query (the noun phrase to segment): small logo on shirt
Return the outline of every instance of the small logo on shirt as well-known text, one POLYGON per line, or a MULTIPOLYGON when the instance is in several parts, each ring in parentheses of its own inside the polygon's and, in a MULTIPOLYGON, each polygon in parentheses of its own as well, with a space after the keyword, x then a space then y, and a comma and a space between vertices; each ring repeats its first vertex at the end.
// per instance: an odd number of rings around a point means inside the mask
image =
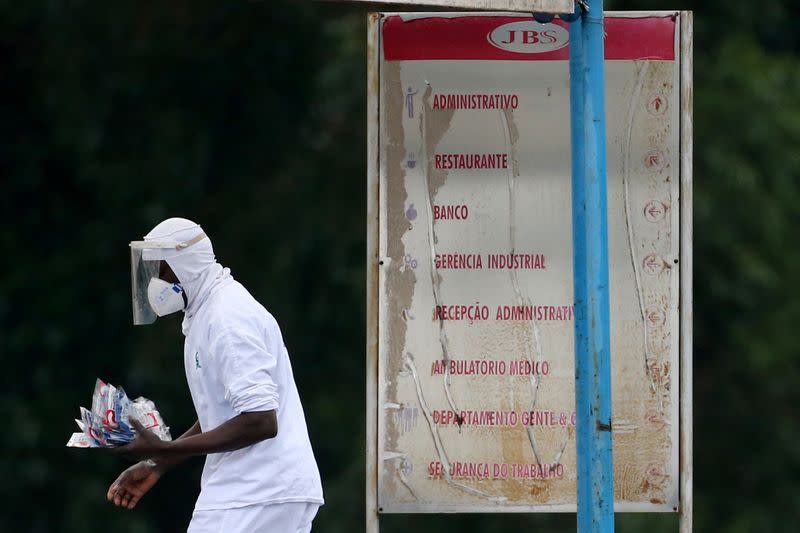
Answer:
POLYGON ((195 355, 195 360, 196 368, 198 369, 202 368, 202 366, 199 359, 199 350, 195 355))

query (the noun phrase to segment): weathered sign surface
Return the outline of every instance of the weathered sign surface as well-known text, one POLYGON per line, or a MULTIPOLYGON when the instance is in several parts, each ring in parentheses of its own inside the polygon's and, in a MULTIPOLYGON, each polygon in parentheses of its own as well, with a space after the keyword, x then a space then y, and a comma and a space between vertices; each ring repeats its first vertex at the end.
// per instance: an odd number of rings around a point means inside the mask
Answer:
MULTIPOLYGON (((381 512, 574 511, 576 487, 569 92, 569 25, 559 20, 543 25, 526 16, 463 14, 382 15, 380 25, 378 258, 377 505, 381 512)), ((680 20, 676 12, 634 16, 606 16, 606 49, 609 236, 615 497, 618 510, 673 511, 679 506, 679 430, 680 160, 680 20)))

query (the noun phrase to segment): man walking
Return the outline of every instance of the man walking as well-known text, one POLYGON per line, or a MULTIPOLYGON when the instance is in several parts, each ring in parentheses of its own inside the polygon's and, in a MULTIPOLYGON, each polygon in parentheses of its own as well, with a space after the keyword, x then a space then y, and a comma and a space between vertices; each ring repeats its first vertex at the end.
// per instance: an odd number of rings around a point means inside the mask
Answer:
POLYGON ((307 432, 304 414, 293 376, 290 360, 277 322, 215 258, 211 242, 198 224, 182 218, 170 218, 157 225, 143 240, 131 243, 134 324, 150 324, 158 317, 183 310, 184 364, 187 380, 198 419, 194 426, 173 442, 163 441, 133 420, 138 438, 118 450, 122 453, 146 459, 125 470, 109 488, 107 498, 115 504, 131 510, 165 472, 189 456, 206 455, 200 490, 188 533, 307 532, 323 500, 320 477, 307 432))

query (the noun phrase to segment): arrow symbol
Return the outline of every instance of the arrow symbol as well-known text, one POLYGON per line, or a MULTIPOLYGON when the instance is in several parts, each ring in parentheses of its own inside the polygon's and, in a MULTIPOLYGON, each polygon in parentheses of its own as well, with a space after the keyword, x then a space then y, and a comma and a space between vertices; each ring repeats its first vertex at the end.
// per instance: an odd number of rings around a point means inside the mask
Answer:
POLYGON ((665 318, 661 308, 654 306, 647 309, 645 314, 649 322, 654 326, 659 326, 663 324, 665 320, 663 319, 665 318))
POLYGON ((662 152, 658 151, 652 151, 647 154, 644 160, 644 163, 647 169, 656 172, 662 169, 664 165, 664 157, 662 152))
POLYGON ((655 96, 651 99, 649 103, 648 108, 651 113, 655 115, 659 115, 663 113, 666 109, 668 104, 667 99, 662 95, 660 94, 655 96))
POLYGON ((646 416, 646 420, 650 423, 659 428, 663 428, 666 424, 666 422, 661 414, 654 410, 650 410, 646 416))
POLYGON ((644 215, 647 220, 651 222, 656 222, 662 219, 665 215, 666 207, 662 202, 656 201, 650 201, 645 205, 644 210, 644 215))
POLYGON ((663 263, 660 259, 656 254, 649 254, 644 260, 643 264, 645 269, 648 273, 653 275, 658 273, 663 263))

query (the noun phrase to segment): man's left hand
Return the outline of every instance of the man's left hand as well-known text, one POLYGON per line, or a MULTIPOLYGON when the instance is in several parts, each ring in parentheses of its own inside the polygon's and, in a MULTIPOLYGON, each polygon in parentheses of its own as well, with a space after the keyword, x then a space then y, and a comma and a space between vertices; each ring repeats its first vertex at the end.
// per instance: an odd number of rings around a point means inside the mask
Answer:
POLYGON ((132 459, 141 459, 159 457, 165 453, 170 443, 162 440, 155 434, 146 428, 137 420, 132 417, 128 419, 136 431, 136 436, 134 440, 123 446, 111 449, 114 453, 128 457, 132 459))

